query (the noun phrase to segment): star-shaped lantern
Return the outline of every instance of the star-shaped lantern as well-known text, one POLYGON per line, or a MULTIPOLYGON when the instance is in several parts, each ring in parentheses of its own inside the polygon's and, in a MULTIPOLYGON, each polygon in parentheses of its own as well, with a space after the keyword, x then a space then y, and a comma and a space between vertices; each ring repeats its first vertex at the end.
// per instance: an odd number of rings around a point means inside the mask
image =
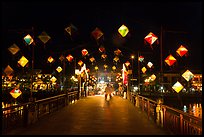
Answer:
POLYGON ((25 40, 26 44, 30 45, 31 44, 35 41, 33 39, 30 35, 29 33, 28 36, 27 34, 24 38, 24 42, 25 40))
POLYGON ((178 93, 183 89, 183 85, 179 82, 178 81, 171 87, 178 93))
POLYGON ((14 43, 14 44, 7 49, 14 55, 21 49, 14 43))
POLYGON ((22 56, 18 62, 23 68, 29 61, 23 56, 22 56))
POLYGON ((122 37, 124 37, 128 34, 129 30, 124 24, 118 29, 118 31, 122 37))
POLYGON ((187 53, 188 51, 182 44, 176 51, 181 57, 187 53))
POLYGON ((194 75, 191 71, 187 70, 182 74, 182 76, 186 81, 190 81, 194 76, 194 75))
POLYGON ((176 61, 176 59, 170 54, 165 60, 166 63, 170 66, 172 66, 176 61))
POLYGON ((38 37, 45 45, 51 38, 44 30, 38 37))

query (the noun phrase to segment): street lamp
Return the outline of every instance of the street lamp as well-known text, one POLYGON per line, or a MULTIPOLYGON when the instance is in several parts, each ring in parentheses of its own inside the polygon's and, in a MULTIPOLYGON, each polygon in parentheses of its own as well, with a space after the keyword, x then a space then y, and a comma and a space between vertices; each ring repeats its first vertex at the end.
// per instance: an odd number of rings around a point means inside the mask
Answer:
POLYGON ((135 57, 134 55, 131 55, 132 63, 132 86, 133 84, 133 76, 134 78, 133 73, 133 61, 135 57))

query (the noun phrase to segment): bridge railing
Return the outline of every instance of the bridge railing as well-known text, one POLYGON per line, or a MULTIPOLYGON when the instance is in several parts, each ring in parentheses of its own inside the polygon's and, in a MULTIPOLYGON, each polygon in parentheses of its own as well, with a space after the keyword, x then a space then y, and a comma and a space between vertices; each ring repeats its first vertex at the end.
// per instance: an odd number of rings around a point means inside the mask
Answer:
POLYGON ((178 135, 202 135, 202 118, 199 118, 189 114, 177 109, 167 106, 162 104, 162 101, 158 100, 156 101, 150 99, 136 94, 131 94, 130 99, 130 100, 135 106, 139 108, 143 111, 147 113, 148 119, 153 119, 157 124, 158 125, 169 131, 173 134, 178 135))
POLYGON ((67 94, 62 94, 55 96, 39 100, 22 104, 9 107, 5 108, 2 108, 2 115, 3 113, 2 122, 2 133, 5 133, 13 129, 14 128, 24 127, 34 123, 42 117, 43 117, 46 115, 54 112, 65 106, 70 104, 73 103, 79 99, 78 96, 78 91, 73 91, 71 92, 67 92, 67 94))

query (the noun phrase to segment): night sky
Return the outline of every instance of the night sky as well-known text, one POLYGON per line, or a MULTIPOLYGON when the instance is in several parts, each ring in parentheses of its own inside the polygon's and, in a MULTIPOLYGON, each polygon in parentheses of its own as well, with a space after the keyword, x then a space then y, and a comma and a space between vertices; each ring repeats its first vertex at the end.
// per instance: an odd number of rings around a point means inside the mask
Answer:
POLYGON ((23 38, 32 27, 35 29, 33 34, 37 37, 43 30, 52 38, 44 46, 41 41, 37 40, 35 50, 35 68, 50 70, 60 64, 57 60, 53 66, 47 63, 47 58, 51 55, 57 59, 61 55, 70 53, 78 59, 83 59, 81 56, 81 51, 84 47, 90 52, 90 57, 93 56, 98 59, 97 63, 102 64, 105 62, 99 61, 100 57, 98 50, 99 46, 90 33, 97 27, 104 33, 104 37, 102 44, 106 49, 108 56, 109 65, 112 61, 114 56, 114 52, 118 47, 122 52, 121 63, 130 60, 130 55, 135 54, 136 56, 138 50, 144 53, 146 61, 150 61, 153 62, 155 71, 160 69, 160 39, 161 25, 164 31, 163 40, 163 59, 171 54, 177 59, 177 63, 174 66, 170 67, 163 62, 163 64, 165 71, 172 71, 182 69, 201 70, 202 63, 201 59, 202 49, 202 40, 201 36, 202 30, 202 2, 197 1, 177 2, 119 2, 115 1, 109 2, 73 2, 75 1, 69 2, 28 2, 2 2, 2 29, 3 43, 1 44, 2 48, 2 71, 9 64, 12 68, 16 68, 18 59, 23 55, 29 58, 31 57, 31 47, 27 46, 23 42, 23 38), (150 31, 159 37, 159 44, 153 44, 152 47, 144 44, 144 38, 150 31), (118 35, 117 29, 124 23, 130 30, 128 36, 122 39, 118 35), (66 34, 64 29, 71 24, 72 24, 77 28, 77 32, 72 38, 66 34), (175 52, 182 43, 189 51, 187 55, 181 58, 175 52), (21 48, 20 52, 13 56, 7 49, 14 43, 21 48))

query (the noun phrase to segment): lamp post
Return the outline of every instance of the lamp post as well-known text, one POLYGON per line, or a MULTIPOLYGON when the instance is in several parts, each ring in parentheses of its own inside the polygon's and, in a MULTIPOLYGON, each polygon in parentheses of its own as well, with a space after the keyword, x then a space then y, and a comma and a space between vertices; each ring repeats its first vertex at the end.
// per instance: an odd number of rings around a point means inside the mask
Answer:
POLYGON ((133 61, 135 57, 134 55, 131 55, 132 65, 132 86, 133 84, 133 77, 134 79, 133 70, 133 61))

